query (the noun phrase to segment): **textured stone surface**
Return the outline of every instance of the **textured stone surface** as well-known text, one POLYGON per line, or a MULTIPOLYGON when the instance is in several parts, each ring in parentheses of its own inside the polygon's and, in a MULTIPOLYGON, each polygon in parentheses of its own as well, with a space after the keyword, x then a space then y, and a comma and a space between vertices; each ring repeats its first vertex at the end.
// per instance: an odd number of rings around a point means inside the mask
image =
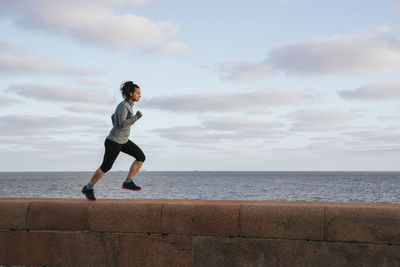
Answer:
POLYGON ((41 200, 43 201, 32 201, 29 206, 27 218, 27 229, 44 230, 88 230, 89 228, 90 203, 86 200, 76 201, 61 200, 57 201, 53 201, 49 200, 47 201, 41 200))
POLYGON ((29 204, 29 200, 13 199, 0 199, 0 229, 25 229, 26 225, 26 219, 27 211, 29 204))
POLYGON ((243 205, 240 212, 240 235, 244 237, 284 238, 295 239, 324 240, 324 224, 323 220, 324 216, 324 207, 304 206, 272 205, 254 204, 252 205, 243 205))
POLYGON ((400 244, 400 207, 328 207, 325 212, 326 220, 326 239, 336 241, 352 241, 378 243, 387 243, 400 244))
POLYGON ((162 204, 151 202, 153 201, 132 201, 128 202, 99 202, 94 204, 91 211, 90 224, 90 231, 107 232, 114 232, 147 233, 161 233, 161 216, 162 204))
POLYGON ((0 265, 23 265, 34 266, 49 265, 51 261, 51 233, 40 233, 21 231, 12 231, 8 232, 0 232, 0 265))
POLYGON ((192 266, 236 266, 397 266, 400 261, 400 204, 394 204, 261 201, 194 200, 101 199, 93 203, 82 199, 36 199, 0 198, 0 265, 13 265, 94 266, 192 266), (32 229, 28 232, 14 229, 32 229))
POLYGON ((191 209, 193 204, 189 204, 185 203, 176 204, 172 203, 173 204, 168 204, 164 205, 162 213, 162 233, 170 234, 174 234, 191 235, 192 230, 191 223, 192 225, 191 214, 191 209))
POLYGON ((80 233, 53 233, 52 249, 53 253, 52 265, 57 266, 117 266, 118 248, 118 234, 80 233))
POLYGON ((224 204, 220 202, 211 203, 209 202, 200 202, 196 203, 191 203, 169 204, 164 205, 163 211, 162 228, 162 233, 175 234, 198 235, 221 236, 238 236, 239 232, 239 224, 238 224, 240 205, 230 203, 224 204))
POLYGON ((264 266, 350 266, 361 266, 366 267, 371 266, 398 266, 400 259, 400 246, 389 246, 373 245, 310 241, 292 240, 278 240, 239 238, 231 238, 193 237, 193 266, 221 267, 225 266, 229 267, 264 266))
POLYGON ((239 236, 239 215, 240 205, 232 204, 228 205, 224 204, 214 204, 216 205, 211 204, 201 204, 193 205, 191 209, 192 235, 224 236, 239 236))
POLYGON ((192 244, 191 237, 185 236, 151 236, 141 235, 121 234, 119 242, 119 266, 136 266, 140 267, 145 266, 192 266, 192 244))

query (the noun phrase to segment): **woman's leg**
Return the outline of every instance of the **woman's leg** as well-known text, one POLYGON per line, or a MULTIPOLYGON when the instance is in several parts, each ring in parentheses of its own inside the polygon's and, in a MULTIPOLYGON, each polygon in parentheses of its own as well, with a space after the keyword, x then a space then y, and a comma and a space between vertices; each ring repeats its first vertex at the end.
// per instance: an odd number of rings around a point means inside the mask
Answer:
POLYGON ((127 178, 134 179, 135 175, 137 174, 141 167, 142 167, 143 163, 144 162, 135 160, 132 164, 129 170, 127 178))
POLYGON ((100 169, 102 168, 98 168, 93 175, 89 183, 92 187, 103 177, 105 173, 100 169))
POLYGON ((110 170, 118 155, 121 150, 122 145, 110 140, 106 139, 105 144, 105 152, 101 166, 96 170, 91 179, 89 185, 94 186, 104 175, 104 174, 110 170))
POLYGON ((127 143, 126 144, 122 146, 121 151, 127 154, 132 156, 136 159, 132 164, 129 170, 127 178, 133 179, 138 172, 142 166, 144 161, 145 161, 145 156, 142 150, 134 143, 130 140, 129 139, 127 143))

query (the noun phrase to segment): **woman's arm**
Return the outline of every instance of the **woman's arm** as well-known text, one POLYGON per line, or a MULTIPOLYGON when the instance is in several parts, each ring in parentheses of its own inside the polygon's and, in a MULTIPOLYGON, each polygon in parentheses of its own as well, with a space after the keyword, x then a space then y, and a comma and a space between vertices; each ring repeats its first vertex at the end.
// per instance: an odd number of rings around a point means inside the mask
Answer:
POLYGON ((135 122, 143 116, 143 114, 139 111, 133 116, 131 118, 127 118, 128 112, 127 107, 122 107, 122 109, 120 110, 118 110, 118 123, 119 127, 123 127, 134 124, 135 122))

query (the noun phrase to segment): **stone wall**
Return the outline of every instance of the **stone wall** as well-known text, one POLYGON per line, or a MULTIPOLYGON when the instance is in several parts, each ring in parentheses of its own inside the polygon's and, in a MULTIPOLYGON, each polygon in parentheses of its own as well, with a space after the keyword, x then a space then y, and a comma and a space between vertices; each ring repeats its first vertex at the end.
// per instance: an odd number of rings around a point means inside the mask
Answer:
POLYGON ((93 203, 83 199, 38 199, 0 198, 0 265, 61 266, 234 266, 400 266, 400 204, 342 203, 302 202, 237 201, 173 200, 147 200, 143 199, 125 200, 100 199, 93 203))

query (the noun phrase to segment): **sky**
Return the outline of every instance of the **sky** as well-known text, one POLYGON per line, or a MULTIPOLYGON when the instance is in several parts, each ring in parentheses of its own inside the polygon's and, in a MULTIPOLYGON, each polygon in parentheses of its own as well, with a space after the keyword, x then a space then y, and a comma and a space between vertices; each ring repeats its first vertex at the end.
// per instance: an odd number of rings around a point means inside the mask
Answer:
MULTIPOLYGON (((144 116, 132 126, 130 138, 146 153, 145 171, 400 171, 400 1, 379 1, 341 0, 333 1, 299 0, 164 1, 158 0, 1 0, 0 5, 0 138, 0 171, 94 171, 100 166, 104 152, 104 141, 112 126, 111 116, 122 97, 118 89, 123 82, 132 81, 140 86, 143 98, 133 106, 144 116)), ((127 171, 133 159, 122 152, 113 166, 114 171, 127 171)))

